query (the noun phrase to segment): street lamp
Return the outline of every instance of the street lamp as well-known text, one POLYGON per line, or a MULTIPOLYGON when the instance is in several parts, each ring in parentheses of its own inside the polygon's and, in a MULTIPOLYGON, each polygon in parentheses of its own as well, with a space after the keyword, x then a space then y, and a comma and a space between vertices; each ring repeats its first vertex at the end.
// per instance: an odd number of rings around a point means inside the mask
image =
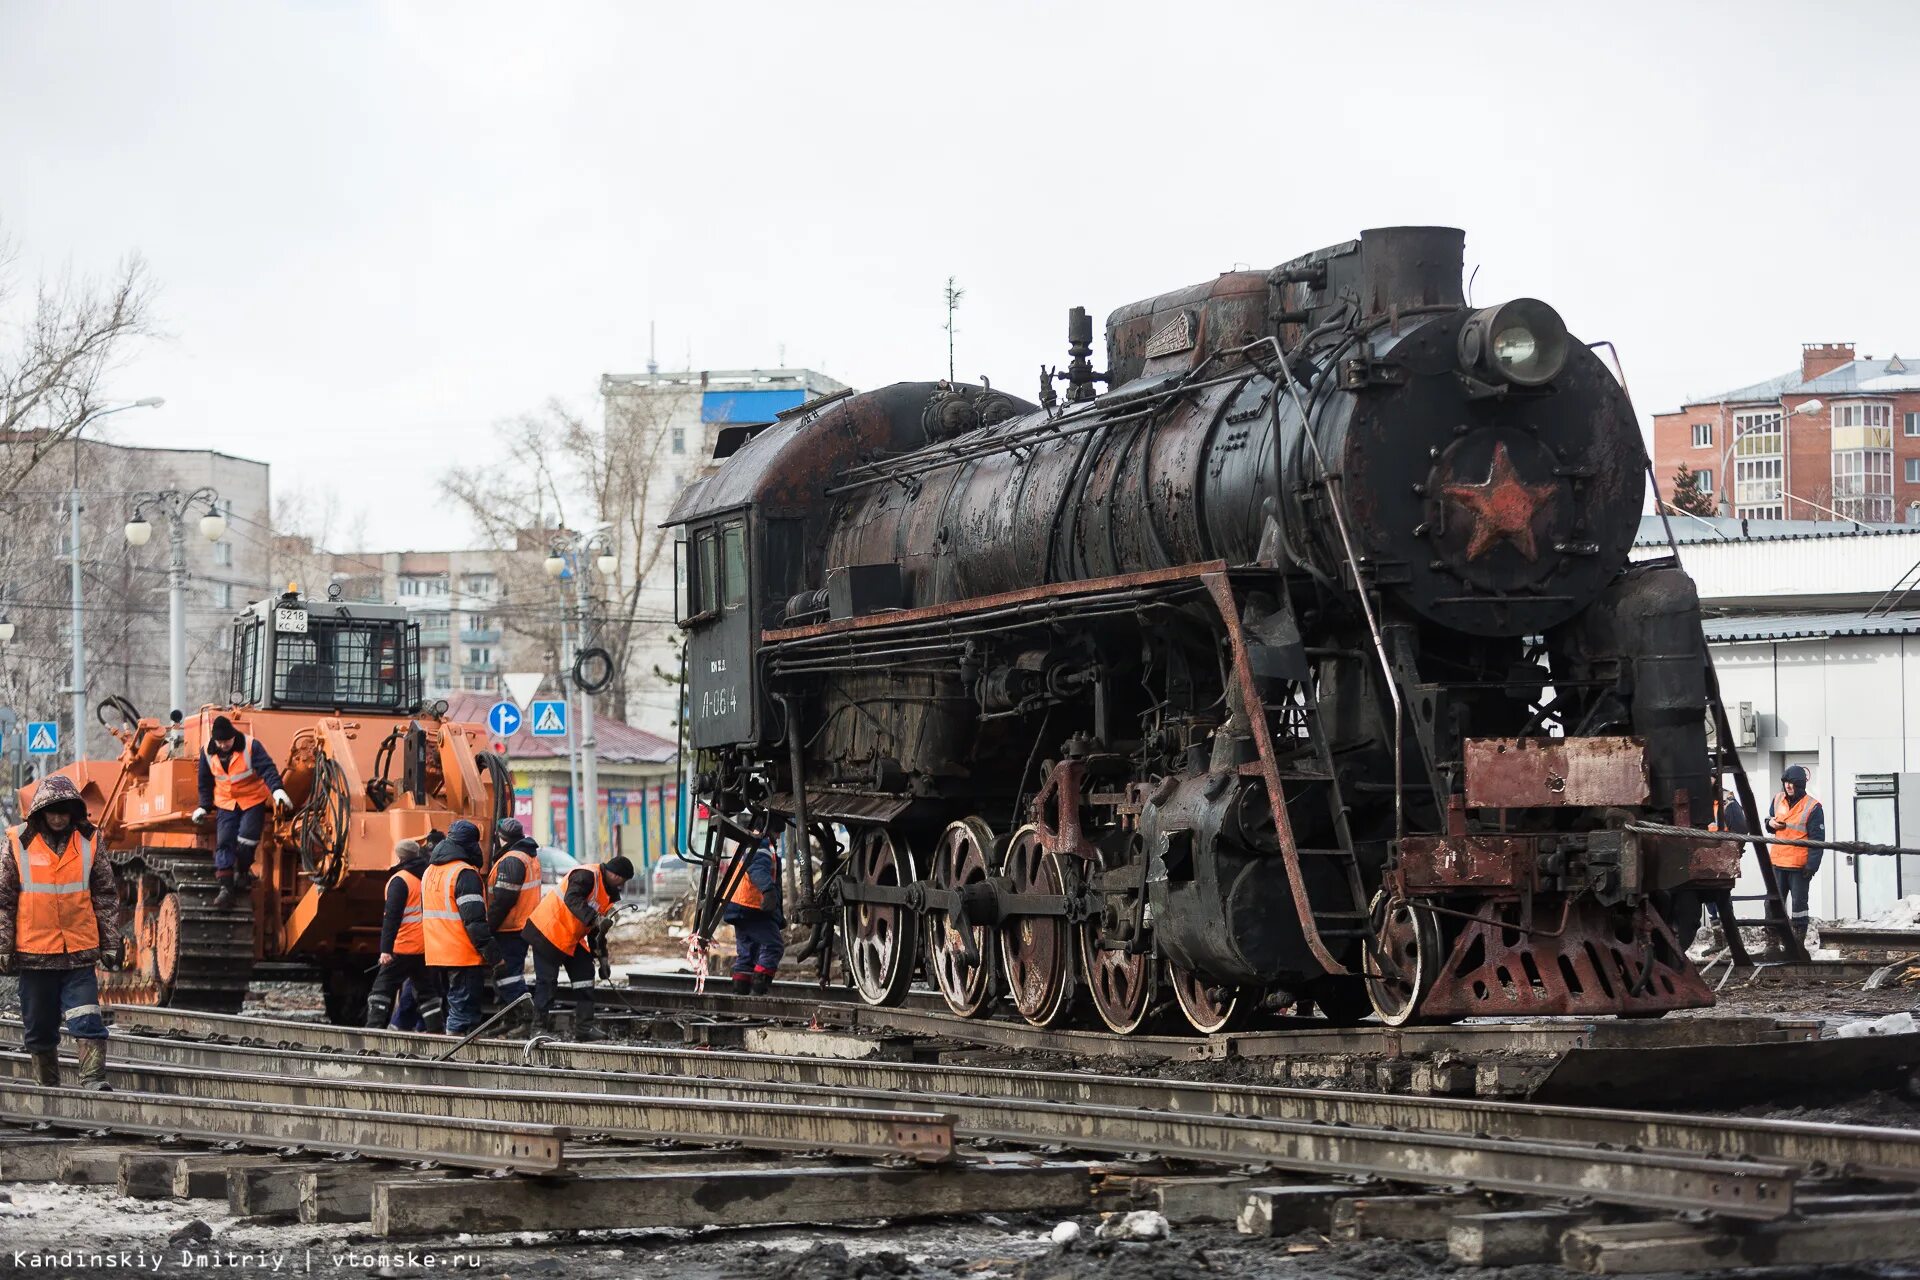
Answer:
MULTIPOLYGON (((557 581, 571 569, 574 587, 572 645, 567 669, 576 684, 592 602, 592 586, 587 568, 589 562, 605 577, 613 578, 619 567, 617 551, 604 526, 555 540, 543 565, 547 575, 557 581)), ((580 703, 579 765, 581 798, 575 809, 579 819, 578 855, 585 863, 598 861, 598 825, 597 746, 592 693, 583 688, 580 703)), ((562 626, 564 638, 567 620, 563 614, 562 626)))
POLYGON ((72 474, 68 500, 71 610, 70 636, 71 640, 72 756, 75 763, 85 758, 87 741, 87 700, 84 637, 83 578, 81 555, 81 499, 79 483, 79 453, 82 433, 87 426, 100 418, 135 408, 159 408, 165 403, 161 397, 145 397, 126 404, 90 410, 71 432, 72 454, 72 474))
POLYGON ((226 529, 226 522, 219 510, 217 493, 209 486, 187 492, 172 489, 135 494, 132 517, 123 529, 127 542, 134 547, 145 547, 152 536, 152 527, 143 514, 148 507, 157 507, 168 523, 170 536, 169 585, 169 615, 170 697, 171 709, 184 714, 186 706, 185 590, 188 582, 185 530, 186 519, 197 504, 206 509, 198 524, 200 532, 209 542, 218 541, 226 529))

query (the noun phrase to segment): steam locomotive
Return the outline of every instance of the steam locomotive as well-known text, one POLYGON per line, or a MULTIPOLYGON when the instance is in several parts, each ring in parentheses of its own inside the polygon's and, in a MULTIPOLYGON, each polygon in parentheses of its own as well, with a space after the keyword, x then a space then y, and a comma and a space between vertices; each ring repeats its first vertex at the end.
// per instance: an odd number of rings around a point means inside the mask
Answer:
MULTIPOLYGON (((1712 816, 1708 671, 1695 587, 1675 562, 1628 563, 1648 475, 1642 438, 1622 386, 1540 300, 1474 308, 1462 297, 1462 231, 1383 228, 1263 271, 1239 271, 1115 310, 1106 321, 1107 370, 1094 369, 1091 319, 1073 309, 1066 369, 1043 369, 1037 405, 986 385, 920 381, 811 401, 766 426, 722 429, 714 472, 684 493, 669 520, 683 536, 688 733, 699 760, 696 790, 728 829, 804 831, 825 855, 807 908, 837 930, 848 977, 866 1002, 897 1003, 922 971, 956 1013, 981 1016, 1005 997, 1029 1023, 1050 1027, 1089 1006, 1112 1031, 1134 1032, 1171 1002, 1202 1032, 1286 1003, 1347 1023, 1373 1012, 1388 1024, 1551 1013, 1646 1015, 1712 1003, 1667 918, 1692 896, 1732 884, 1734 847, 1634 829, 1649 822, 1699 828, 1712 816)), ((728 868, 712 858, 705 891, 723 895, 728 868)))

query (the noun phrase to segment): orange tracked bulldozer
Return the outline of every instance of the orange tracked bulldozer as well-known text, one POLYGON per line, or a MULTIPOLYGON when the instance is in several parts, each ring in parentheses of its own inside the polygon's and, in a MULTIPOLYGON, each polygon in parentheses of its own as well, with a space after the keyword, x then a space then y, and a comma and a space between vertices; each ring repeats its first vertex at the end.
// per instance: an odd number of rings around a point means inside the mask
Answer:
POLYGON ((417 629, 401 608, 304 600, 292 592, 251 605, 234 619, 230 702, 169 723, 141 717, 120 698, 102 704, 101 715, 123 747, 115 761, 80 761, 62 771, 81 789, 119 879, 128 960, 122 972, 102 975, 101 994, 108 1003, 156 1004, 220 1012, 239 1010, 255 972, 321 978, 329 1016, 337 1022, 359 1022, 376 960, 384 886, 396 841, 427 838, 463 816, 490 833, 512 805, 512 783, 483 726, 449 722, 444 703, 423 704, 417 629), (215 909, 212 820, 194 824, 199 760, 216 714, 263 744, 279 765, 293 808, 271 816, 256 855, 254 890, 227 910, 215 909))

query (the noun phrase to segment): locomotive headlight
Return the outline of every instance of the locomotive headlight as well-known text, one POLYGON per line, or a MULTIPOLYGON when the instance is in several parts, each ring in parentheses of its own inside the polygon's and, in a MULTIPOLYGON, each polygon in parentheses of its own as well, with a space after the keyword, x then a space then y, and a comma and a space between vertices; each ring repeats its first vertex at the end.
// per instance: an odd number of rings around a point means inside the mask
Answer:
POLYGON ((1547 384, 1562 371, 1570 342, 1562 320, 1550 306, 1535 299, 1523 298, 1472 313, 1462 328, 1459 341, 1459 356, 1464 369, 1475 378, 1529 387, 1547 384))

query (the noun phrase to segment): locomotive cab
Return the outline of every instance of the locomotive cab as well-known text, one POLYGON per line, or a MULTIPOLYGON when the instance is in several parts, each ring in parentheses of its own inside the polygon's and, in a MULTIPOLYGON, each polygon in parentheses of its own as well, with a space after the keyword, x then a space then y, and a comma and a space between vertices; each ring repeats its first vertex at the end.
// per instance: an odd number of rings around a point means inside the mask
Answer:
POLYGON ((685 536, 677 546, 677 623, 687 631, 686 661, 690 674, 698 672, 690 687, 690 734, 694 746, 702 748, 753 740, 758 719, 751 674, 758 609, 754 606, 748 545, 751 508, 738 508, 705 517, 683 530, 685 536))

